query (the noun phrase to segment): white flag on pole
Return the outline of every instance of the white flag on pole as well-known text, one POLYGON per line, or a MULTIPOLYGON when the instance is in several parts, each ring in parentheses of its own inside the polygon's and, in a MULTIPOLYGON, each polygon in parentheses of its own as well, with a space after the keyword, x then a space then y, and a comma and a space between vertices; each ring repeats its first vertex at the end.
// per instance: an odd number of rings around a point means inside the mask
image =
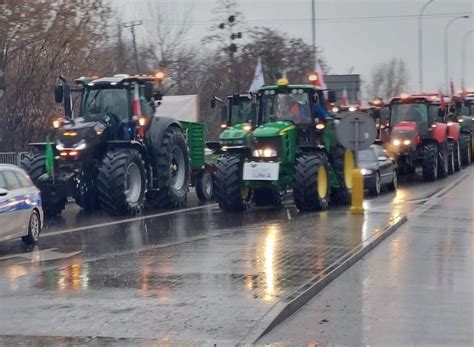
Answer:
POLYGON ((249 92, 257 92, 264 84, 264 79, 262 66, 261 59, 262 58, 258 57, 257 62, 257 64, 253 80, 251 85, 249 89, 249 92))

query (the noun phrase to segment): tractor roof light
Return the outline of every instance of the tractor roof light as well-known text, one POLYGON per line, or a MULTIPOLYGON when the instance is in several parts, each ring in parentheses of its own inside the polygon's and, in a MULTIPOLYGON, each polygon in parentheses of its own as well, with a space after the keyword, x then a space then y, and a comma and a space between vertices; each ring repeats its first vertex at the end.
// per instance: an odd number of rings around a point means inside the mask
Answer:
POLYGON ((225 123, 223 123, 219 126, 223 129, 227 128, 227 124, 225 123))
POLYGON ((318 80, 318 77, 316 73, 311 73, 308 77, 309 81, 314 82, 318 80))
POLYGON ((354 106, 351 106, 347 109, 351 112, 353 112, 357 110, 358 109, 354 106))
POLYGON ((55 121, 54 119, 52 123, 53 127, 53 128, 57 129, 61 126, 62 122, 62 120, 60 119, 55 119, 55 121))
POLYGON ((409 94, 405 93, 401 93, 400 98, 405 99, 409 98, 411 96, 409 94))
POLYGON ((277 85, 280 87, 287 87, 289 85, 289 81, 285 78, 281 78, 283 79, 279 79, 277 82, 277 85))
POLYGON ((163 80, 165 77, 165 73, 162 71, 158 71, 156 72, 154 77, 158 80, 163 80))
POLYGON ((143 116, 142 116, 140 117, 139 117, 138 121, 138 125, 142 127, 144 127, 147 123, 147 118, 143 116))

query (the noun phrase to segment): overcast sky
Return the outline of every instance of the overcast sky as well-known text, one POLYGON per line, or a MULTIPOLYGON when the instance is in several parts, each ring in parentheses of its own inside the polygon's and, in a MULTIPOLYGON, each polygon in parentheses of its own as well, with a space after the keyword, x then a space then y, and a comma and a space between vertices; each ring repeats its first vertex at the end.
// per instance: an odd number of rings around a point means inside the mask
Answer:
MULTIPOLYGON (((415 0, 316 0, 316 44, 323 49, 332 73, 337 74, 347 73, 352 67, 354 73, 361 73, 363 80, 367 81, 374 66, 389 60, 394 56, 406 60, 410 74, 410 89, 415 92, 418 87, 418 28, 416 16, 426 0, 419 1, 415 0), (405 16, 402 18, 392 18, 397 16, 405 16)), ((443 41, 445 25, 453 18, 462 14, 472 13, 472 18, 457 20, 449 27, 449 73, 454 81, 456 89, 460 88, 463 36, 469 31, 474 29, 474 0, 436 0, 427 7, 423 21, 424 75, 424 90, 437 90, 443 86, 444 76, 444 46, 443 41)), ((311 44, 311 0, 236 0, 249 26, 265 26, 279 29, 291 36, 300 37, 311 44)), ((206 35, 214 17, 211 12, 215 5, 216 0, 111 0, 121 14, 123 20, 145 20, 144 24, 149 26, 153 23, 147 10, 149 3, 156 3, 168 12, 169 18, 179 20, 186 11, 190 11, 192 27, 188 36, 189 42, 199 45, 199 40, 206 35)), ((466 63, 466 86, 474 90, 474 32, 467 37, 466 63)), ((146 40, 146 26, 138 30, 140 40, 146 40)))

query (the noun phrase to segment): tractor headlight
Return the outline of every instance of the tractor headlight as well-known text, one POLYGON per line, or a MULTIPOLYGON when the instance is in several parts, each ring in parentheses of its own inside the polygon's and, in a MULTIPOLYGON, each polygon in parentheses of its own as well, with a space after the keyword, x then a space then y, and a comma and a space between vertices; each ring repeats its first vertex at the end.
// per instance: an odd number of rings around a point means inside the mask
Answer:
POLYGON ((411 140, 407 139, 403 141, 403 145, 406 145, 407 146, 411 144, 411 140))
POLYGON ((360 172, 361 170, 361 174, 365 176, 366 175, 370 175, 374 172, 372 170, 366 169, 361 169, 360 172))
POLYGON ((74 149, 77 150, 84 150, 87 146, 87 145, 84 139, 82 139, 82 140, 78 142, 78 143, 74 145, 74 149))
POLYGON ((394 139, 392 142, 392 144, 396 146, 400 146, 401 142, 399 139, 394 139))
POLYGON ((274 149, 268 148, 264 148, 266 149, 261 149, 253 150, 253 156, 256 157, 262 157, 266 158, 275 157, 277 156, 277 151, 274 149))
POLYGON ((64 144, 59 141, 58 141, 56 145, 56 149, 60 151, 64 150, 65 148, 64 144))

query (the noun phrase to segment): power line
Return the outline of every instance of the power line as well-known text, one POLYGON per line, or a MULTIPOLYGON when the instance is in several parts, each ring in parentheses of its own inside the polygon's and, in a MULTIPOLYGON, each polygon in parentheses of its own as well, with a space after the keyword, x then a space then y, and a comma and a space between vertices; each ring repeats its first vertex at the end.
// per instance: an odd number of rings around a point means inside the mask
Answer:
MULTIPOLYGON (((401 20, 416 20, 418 16, 409 14, 407 15, 390 15, 351 17, 339 17, 317 18, 316 23, 342 23, 364 21, 378 21, 401 20)), ((297 19, 274 19, 276 20, 262 19, 246 20, 246 23, 260 24, 273 23, 293 23, 297 24, 302 23, 308 23, 313 20, 309 18, 301 18, 297 19)), ((474 12, 443 13, 425 14, 423 19, 438 19, 448 17, 463 15, 474 15, 474 12)), ((214 19, 202 21, 190 21, 189 25, 209 25, 215 23, 214 19)), ((154 19, 143 19, 142 22, 154 22, 154 19)), ((167 23, 170 25, 180 25, 182 24, 167 23)))

